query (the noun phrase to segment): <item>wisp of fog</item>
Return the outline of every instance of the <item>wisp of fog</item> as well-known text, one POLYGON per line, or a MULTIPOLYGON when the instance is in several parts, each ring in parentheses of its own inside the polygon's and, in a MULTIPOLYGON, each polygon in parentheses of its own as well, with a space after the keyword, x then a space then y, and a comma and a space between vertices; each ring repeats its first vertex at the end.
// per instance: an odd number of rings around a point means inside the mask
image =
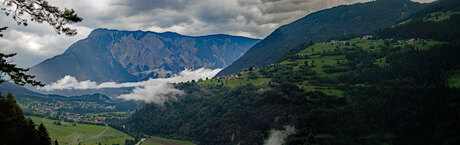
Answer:
POLYGON ((265 145, 282 145, 284 142, 285 138, 289 136, 290 135, 295 133, 295 128, 293 126, 287 125, 288 126, 284 126, 284 130, 272 130, 271 129, 269 138, 265 140, 265 145))
POLYGON ((118 98, 129 100, 144 101, 148 103, 153 103, 162 104, 166 101, 172 99, 176 99, 176 96, 185 94, 184 92, 173 87, 170 83, 177 83, 214 77, 222 69, 214 69, 214 70, 202 68, 195 70, 191 70, 187 69, 180 72, 180 73, 169 78, 164 78, 150 79, 146 81, 138 82, 117 83, 115 82, 106 82, 98 84, 95 82, 89 80, 83 81, 79 81, 74 77, 68 75, 57 81, 43 87, 40 87, 37 89, 49 91, 58 90, 68 90, 77 89, 81 90, 90 89, 117 88, 122 88, 135 87, 131 93, 118 96, 118 98))

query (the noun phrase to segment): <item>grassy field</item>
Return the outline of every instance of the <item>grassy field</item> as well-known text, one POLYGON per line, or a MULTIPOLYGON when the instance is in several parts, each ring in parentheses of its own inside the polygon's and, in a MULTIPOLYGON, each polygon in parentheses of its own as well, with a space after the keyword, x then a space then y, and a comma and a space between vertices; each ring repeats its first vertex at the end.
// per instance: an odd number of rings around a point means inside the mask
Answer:
POLYGON ((162 138, 158 137, 151 137, 145 141, 145 142, 141 144, 144 145, 195 145, 194 143, 186 141, 175 140, 162 138))
POLYGON ((30 118, 37 124, 43 123, 46 127, 53 141, 56 139, 58 140, 59 144, 77 144, 79 143, 87 145, 91 145, 100 143, 109 145, 118 143, 123 144, 126 139, 133 139, 130 136, 120 131, 110 127, 106 126, 93 125, 85 124, 79 124, 77 123, 74 127, 72 123, 60 121, 62 125, 55 125, 54 122, 59 122, 56 120, 52 120, 44 118, 32 116, 26 116, 26 118, 30 118))
MULTIPOLYGON (((327 73, 324 69, 333 68, 348 69, 346 56, 342 52, 346 52, 352 50, 361 49, 370 53, 374 52, 378 52, 382 50, 381 47, 385 45, 385 40, 369 40, 353 39, 355 40, 344 41, 330 42, 318 43, 302 50, 295 55, 307 58, 301 59, 289 59, 279 63, 281 65, 293 65, 294 70, 300 69, 300 66, 304 64, 308 64, 311 69, 316 72, 318 77, 324 78, 328 78, 335 79, 340 76, 344 72, 327 73)), ((326 94, 340 97, 344 95, 343 91, 339 90, 336 86, 328 84, 322 84, 314 83, 308 80, 306 80, 298 84, 299 87, 304 89, 308 91, 320 91, 326 94)), ((418 40, 411 42, 403 40, 392 45, 393 47, 408 48, 413 48, 417 50, 427 50, 433 46, 443 44, 443 42, 428 40, 418 40)), ((377 59, 373 62, 381 67, 390 65, 385 61, 386 57, 381 58, 377 59)), ((402 49, 399 51, 408 51, 403 49, 402 49)))
POLYGON ((432 13, 424 18, 424 21, 431 21, 438 22, 446 20, 453 16, 453 15, 460 14, 460 12, 458 11, 448 11, 446 12, 438 12, 432 13))

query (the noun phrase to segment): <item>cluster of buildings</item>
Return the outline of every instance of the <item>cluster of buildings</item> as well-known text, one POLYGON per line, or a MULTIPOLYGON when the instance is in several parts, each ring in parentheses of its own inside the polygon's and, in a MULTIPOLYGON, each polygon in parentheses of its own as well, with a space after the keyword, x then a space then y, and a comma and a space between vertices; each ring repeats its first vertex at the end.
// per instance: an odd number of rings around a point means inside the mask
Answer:
POLYGON ((100 117, 96 115, 92 114, 88 114, 84 113, 80 114, 81 113, 74 113, 64 112, 66 113, 62 113, 57 116, 60 119, 69 120, 67 121, 82 122, 94 122, 99 123, 103 122, 106 118, 104 117, 100 117))
POLYGON ((114 111, 116 109, 116 105, 100 104, 96 102, 80 101, 51 101, 47 102, 43 101, 36 101, 36 99, 33 103, 29 103, 26 101, 20 103, 21 108, 29 112, 54 116, 58 118, 70 121, 81 122, 93 122, 100 123, 107 118, 96 114, 88 113, 84 113, 91 109, 100 110, 114 111))
POLYGON ((42 113, 47 114, 55 114, 59 109, 68 108, 72 107, 72 105, 67 103, 61 102, 63 101, 51 102, 45 102, 37 101, 32 104, 28 105, 21 105, 21 107, 25 110, 29 111, 42 113))
POLYGON ((417 38, 418 39, 414 38, 410 38, 412 39, 404 40, 398 40, 399 43, 409 43, 409 44, 413 43, 417 43, 424 40, 417 38))

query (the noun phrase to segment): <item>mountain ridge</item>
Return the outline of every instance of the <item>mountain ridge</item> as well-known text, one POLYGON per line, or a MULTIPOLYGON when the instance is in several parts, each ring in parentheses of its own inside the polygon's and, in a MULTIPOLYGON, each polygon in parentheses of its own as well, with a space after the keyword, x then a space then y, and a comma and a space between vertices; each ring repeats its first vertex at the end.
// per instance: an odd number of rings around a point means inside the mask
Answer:
POLYGON ((241 57, 232 64, 217 74, 217 76, 229 75, 241 71, 244 67, 264 66, 275 62, 283 54, 287 52, 298 44, 304 42, 313 41, 311 42, 323 41, 333 37, 349 34, 359 34, 370 33, 374 31, 391 25, 400 20, 405 18, 425 5, 420 3, 409 1, 411 0, 379 0, 370 2, 339 6, 315 12, 304 17, 289 24, 284 25, 275 30, 271 34, 249 49, 247 53, 241 57))
POLYGON ((260 40, 239 36, 234 36, 222 34, 218 34, 202 36, 187 36, 172 32, 159 33, 150 31, 131 31, 99 28, 92 31, 87 38, 80 40, 72 45, 62 54, 46 60, 41 63, 31 67, 30 73, 37 76, 37 79, 45 83, 53 82, 67 75, 71 75, 75 77, 79 80, 90 80, 98 82, 114 81, 115 82, 126 82, 144 80, 149 78, 168 77, 185 69, 212 68, 222 68, 228 65, 245 53, 249 47, 260 40))

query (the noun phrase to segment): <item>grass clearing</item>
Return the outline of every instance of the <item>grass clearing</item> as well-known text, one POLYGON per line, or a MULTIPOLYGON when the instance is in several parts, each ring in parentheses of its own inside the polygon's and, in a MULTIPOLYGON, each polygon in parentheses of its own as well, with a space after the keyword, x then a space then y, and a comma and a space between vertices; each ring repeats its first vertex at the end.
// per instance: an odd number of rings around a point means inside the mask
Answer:
POLYGON ((53 123, 59 120, 54 120, 33 116, 26 116, 26 118, 30 118, 37 124, 43 123, 46 127, 53 141, 56 139, 58 140, 59 144, 80 144, 78 143, 90 145, 101 143, 102 144, 124 144, 126 139, 134 139, 126 134, 122 132, 111 127, 106 126, 83 124, 78 123, 73 127, 73 123, 61 121, 59 122, 63 125, 57 125, 53 123))
POLYGON ((270 79, 269 78, 265 78, 260 74, 259 69, 255 69, 251 71, 246 71, 246 73, 238 76, 226 79, 216 79, 216 78, 205 80, 201 82, 198 83, 201 85, 222 85, 226 87, 234 88, 238 86, 244 86, 248 84, 251 84, 256 86, 260 86, 268 84, 270 81, 270 79))
POLYGON ((240 78, 224 79, 219 79, 221 80, 213 79, 209 79, 202 82, 200 82, 200 84, 205 85, 218 85, 222 84, 225 86, 232 88, 234 88, 238 86, 244 86, 250 83, 256 86, 260 86, 269 82, 269 79, 267 78, 248 79, 242 78, 244 77, 238 77, 240 78))
POLYGON ((450 19, 450 17, 452 17, 454 15, 460 14, 460 11, 449 11, 445 12, 438 12, 432 13, 427 16, 422 20, 426 21, 430 21, 439 22, 450 19))

